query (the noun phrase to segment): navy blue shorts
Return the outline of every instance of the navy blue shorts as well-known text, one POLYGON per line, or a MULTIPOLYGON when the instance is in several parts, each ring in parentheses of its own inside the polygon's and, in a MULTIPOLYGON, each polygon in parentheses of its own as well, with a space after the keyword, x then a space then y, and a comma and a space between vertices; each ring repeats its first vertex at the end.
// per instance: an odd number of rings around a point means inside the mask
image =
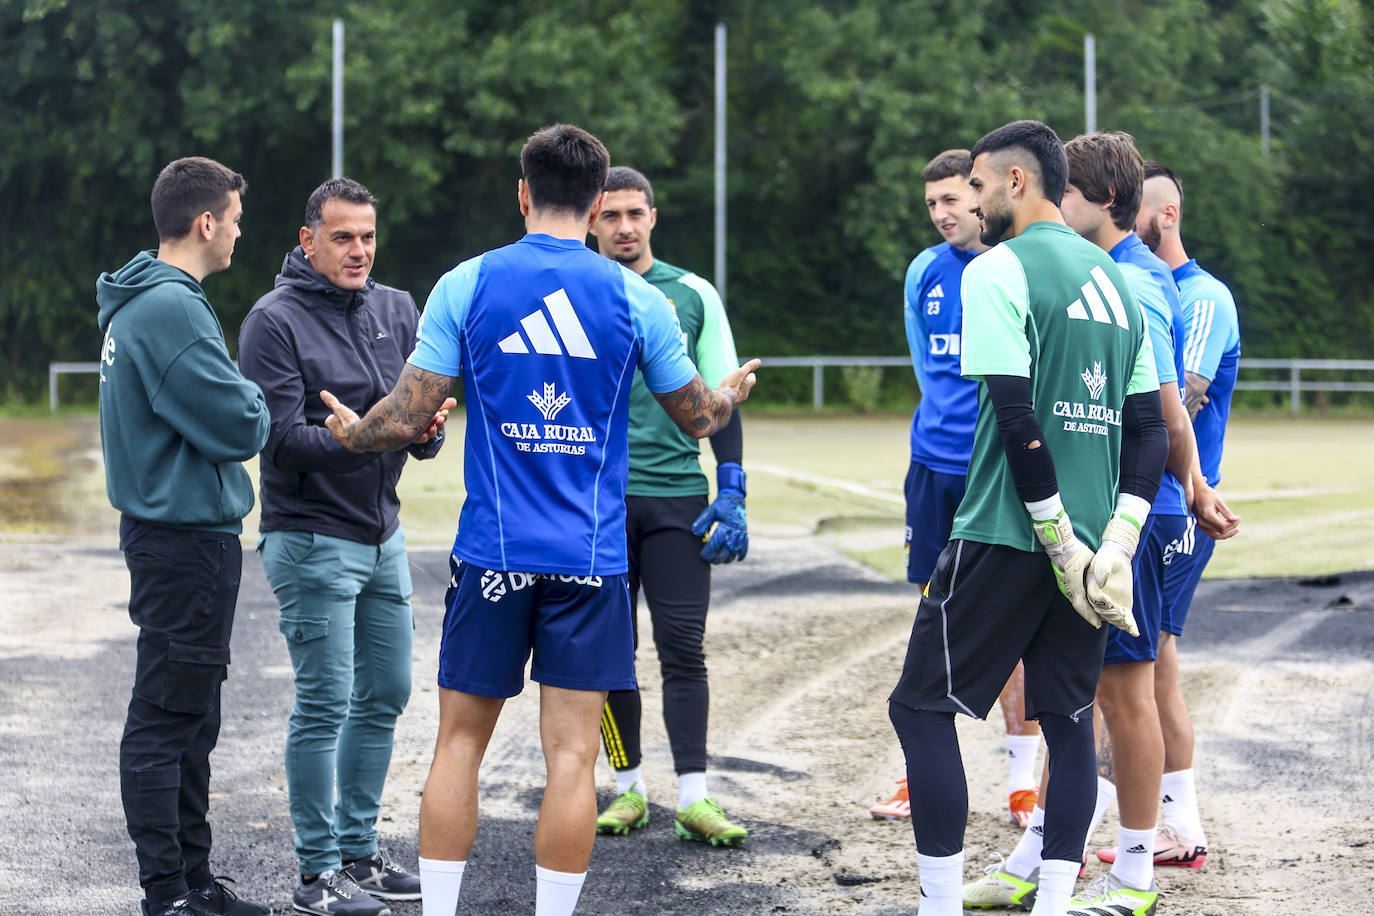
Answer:
POLYGON ((929 582, 941 552, 949 540, 954 516, 966 490, 966 476, 936 472, 922 463, 911 461, 905 481, 906 511, 905 544, 908 582, 925 585, 929 582))
POLYGON ((1165 550, 1164 593, 1165 600, 1162 617, 1162 630, 1177 637, 1181 635, 1196 589, 1215 548, 1215 540, 1197 528, 1195 518, 1189 517, 1186 529, 1182 537, 1168 545, 1165 550))
POLYGON ((1143 528, 1133 564, 1133 612, 1140 634, 1134 638, 1116 627, 1111 626, 1103 664, 1112 664, 1155 660, 1158 652, 1159 638, 1167 599, 1166 574, 1173 557, 1174 544, 1181 541, 1194 520, 1188 515, 1158 515, 1151 513, 1143 528))
POLYGON ((513 697, 523 690, 525 665, 533 653, 530 679, 549 686, 590 691, 631 690, 636 688, 631 604, 626 575, 580 576, 487 570, 450 557, 451 574, 439 658, 439 686, 476 695, 503 698, 513 697))

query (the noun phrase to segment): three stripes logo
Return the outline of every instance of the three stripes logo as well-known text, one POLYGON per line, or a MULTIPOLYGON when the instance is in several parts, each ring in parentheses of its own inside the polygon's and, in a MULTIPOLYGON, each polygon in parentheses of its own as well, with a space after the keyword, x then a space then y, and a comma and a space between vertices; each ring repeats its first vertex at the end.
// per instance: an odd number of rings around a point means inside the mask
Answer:
POLYGON ((538 309, 521 319, 520 323, 524 333, 517 331, 498 341, 499 350, 508 354, 528 354, 532 351, 538 354, 557 356, 565 355, 587 359, 598 358, 589 340, 565 290, 561 288, 542 299, 552 320, 552 327, 543 309, 538 309))
POLYGON ((1116 288, 1099 265, 1090 270, 1091 281, 1081 287, 1082 297, 1073 301, 1066 309, 1069 318, 1077 320, 1091 320, 1108 324, 1114 322, 1122 328, 1129 329, 1129 325, 1124 304, 1116 288))

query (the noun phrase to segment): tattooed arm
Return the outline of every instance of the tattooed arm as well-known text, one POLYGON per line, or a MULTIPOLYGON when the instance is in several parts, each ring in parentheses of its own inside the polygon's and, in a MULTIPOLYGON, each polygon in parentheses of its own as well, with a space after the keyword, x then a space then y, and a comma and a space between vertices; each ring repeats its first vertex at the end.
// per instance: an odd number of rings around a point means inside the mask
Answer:
POLYGON ((1190 420, 1195 420, 1202 406, 1207 402, 1206 393, 1211 384, 1211 380, 1191 371, 1185 372, 1186 382, 1185 404, 1190 420))
POLYGON ((355 453, 391 451, 405 447, 430 430, 441 412, 445 415, 457 403, 449 394, 456 379, 431 372, 406 364, 392 391, 361 418, 327 391, 321 391, 320 396, 334 414, 326 420, 326 427, 342 445, 355 453))
POLYGON ((762 363, 756 359, 727 374, 717 389, 708 388, 699 373, 686 385, 674 391, 655 395, 662 407, 685 434, 697 439, 706 438, 721 430, 728 422, 737 404, 747 399, 749 392, 756 380, 754 372, 762 363))

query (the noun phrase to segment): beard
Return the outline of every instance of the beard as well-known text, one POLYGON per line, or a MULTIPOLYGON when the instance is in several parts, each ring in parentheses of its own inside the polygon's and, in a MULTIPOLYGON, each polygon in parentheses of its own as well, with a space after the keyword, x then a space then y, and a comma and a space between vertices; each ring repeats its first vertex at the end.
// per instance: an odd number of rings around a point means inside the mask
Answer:
POLYGON ((1142 239, 1151 251, 1156 251, 1160 245, 1162 240, 1162 233, 1159 224, 1159 218, 1156 214, 1149 221, 1144 230, 1139 233, 1142 239))
POLYGON ((985 210, 982 215, 982 225, 980 236, 982 243, 989 246, 994 246, 1007 237, 1013 225, 1013 220, 1011 212, 989 212, 985 210))

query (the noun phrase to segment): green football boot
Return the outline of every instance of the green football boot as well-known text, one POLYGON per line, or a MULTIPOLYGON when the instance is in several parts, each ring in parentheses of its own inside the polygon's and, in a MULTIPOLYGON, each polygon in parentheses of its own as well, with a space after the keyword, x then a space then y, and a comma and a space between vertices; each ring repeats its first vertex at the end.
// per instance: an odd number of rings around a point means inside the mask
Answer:
POLYGON ((632 789, 617 796, 597 819, 596 828, 598 834, 627 835, 631 830, 645 827, 649 820, 649 809, 644 795, 632 789))
POLYGON ((749 833, 745 828, 730 822, 717 802, 710 798, 705 798, 677 811, 675 822, 675 832, 679 838, 704 842, 714 845, 741 845, 749 833))

